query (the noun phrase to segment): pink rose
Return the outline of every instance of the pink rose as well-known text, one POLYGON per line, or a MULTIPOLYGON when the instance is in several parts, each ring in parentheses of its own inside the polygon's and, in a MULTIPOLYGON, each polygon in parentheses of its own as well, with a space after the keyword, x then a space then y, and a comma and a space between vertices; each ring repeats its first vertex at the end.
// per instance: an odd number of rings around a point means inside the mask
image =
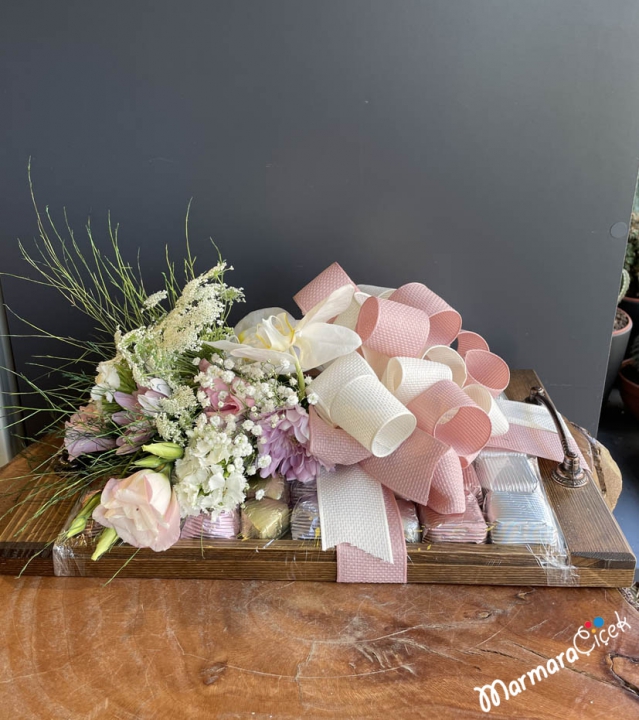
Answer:
POLYGON ((165 475, 144 469, 137 472, 124 480, 110 479, 102 491, 101 504, 93 511, 93 518, 103 526, 113 528, 124 541, 135 547, 148 547, 155 551, 164 551, 177 542, 180 534, 180 509, 169 480, 165 475))
MULTIPOLYGON (((229 386, 220 378, 214 378, 212 387, 208 388, 200 388, 207 396, 211 404, 206 410, 206 414, 218 413, 221 415, 239 415, 247 408, 252 407, 255 403, 254 399, 249 397, 241 398, 236 394, 237 387, 240 380, 236 377, 229 386)), ((206 372, 207 368, 211 365, 207 360, 202 359, 199 366, 200 372, 206 372)))

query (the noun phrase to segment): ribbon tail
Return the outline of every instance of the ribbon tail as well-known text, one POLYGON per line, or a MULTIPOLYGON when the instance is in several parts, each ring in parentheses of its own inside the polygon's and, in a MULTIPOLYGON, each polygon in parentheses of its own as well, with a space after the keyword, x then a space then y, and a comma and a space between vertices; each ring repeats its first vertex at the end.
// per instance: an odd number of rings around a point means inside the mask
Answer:
POLYGON ((358 583, 407 583, 407 553, 402 521, 399 509, 393 493, 387 488, 383 488, 383 497, 392 550, 393 562, 386 562, 346 543, 337 545, 337 582, 358 583))
POLYGON ((318 501, 321 527, 322 549, 326 550, 342 543, 348 543, 369 555, 389 563, 394 562, 393 550, 387 517, 385 496, 381 484, 357 466, 339 466, 335 472, 321 472, 317 479, 318 501))
MULTIPOLYGON (((498 404, 509 424, 509 430, 504 434, 497 437, 491 437, 487 445, 487 449, 495 449, 511 451, 544 458, 559 462, 565 458, 560 438, 553 421, 547 410, 543 407, 515 401, 499 400, 498 404)), ((560 415, 560 421, 566 434, 570 448, 575 452, 584 466, 588 466, 582 453, 560 415)))

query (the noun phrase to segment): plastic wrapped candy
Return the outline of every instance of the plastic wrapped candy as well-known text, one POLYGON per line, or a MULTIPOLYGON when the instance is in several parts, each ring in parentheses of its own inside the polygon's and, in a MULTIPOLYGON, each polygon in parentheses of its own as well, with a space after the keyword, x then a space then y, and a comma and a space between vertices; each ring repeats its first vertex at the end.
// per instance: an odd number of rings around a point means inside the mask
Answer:
POLYGON ((291 533, 293 540, 313 540, 321 537, 321 532, 318 501, 317 494, 308 494, 298 500, 293 509, 291 515, 291 533))
POLYGON ((494 451, 483 451, 475 462, 475 469, 482 488, 486 491, 511 492, 533 492, 539 485, 539 477, 537 461, 524 454, 512 452, 494 451))
POLYGON ((406 543, 418 543, 421 539, 421 532, 420 523, 417 514, 415 503, 396 496, 396 501, 399 509, 404 531, 404 535, 406 543))
POLYGON ((286 503, 268 498, 260 500, 248 500, 244 505, 241 512, 241 536, 245 539, 273 539, 282 536, 289 528, 290 511, 286 503))
POLYGON ((423 526, 423 542, 451 542, 480 543, 486 542, 487 534, 487 526, 477 500, 473 494, 469 493, 466 496, 466 509, 464 513, 443 515, 437 512, 431 508, 417 505, 419 518, 423 526))
POLYGON ((315 481, 311 482, 303 483, 299 481, 292 481, 290 489, 290 501, 293 506, 296 505, 299 500, 310 497, 310 498, 317 497, 317 486, 315 481))
POLYGON ((230 539, 236 538, 240 529, 240 515, 239 506, 233 510, 221 512, 214 521, 211 520, 211 515, 207 513, 201 513, 200 515, 187 517, 181 531, 180 538, 190 538, 194 539, 203 537, 207 538, 230 539))
POLYGON ((470 465, 463 470, 464 491, 467 493, 473 494, 480 504, 481 505, 483 501, 483 491, 476 472, 473 465, 470 465))
POLYGON ((533 492, 509 492, 491 491, 487 494, 485 507, 488 520, 491 524, 491 539, 493 543, 504 544, 536 544, 554 546, 558 543, 558 530, 551 511, 541 491, 538 489, 533 492))
POLYGON ((258 478, 249 480, 249 487, 246 495, 248 499, 259 498, 268 498, 288 503, 290 497, 289 484, 282 476, 273 476, 266 478, 258 478))

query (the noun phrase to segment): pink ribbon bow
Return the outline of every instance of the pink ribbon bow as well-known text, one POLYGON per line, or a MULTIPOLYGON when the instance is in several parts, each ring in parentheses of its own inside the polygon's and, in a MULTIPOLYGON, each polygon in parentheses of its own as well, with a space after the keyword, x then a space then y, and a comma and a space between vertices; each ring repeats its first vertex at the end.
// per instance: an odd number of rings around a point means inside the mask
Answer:
POLYGON ((323 549, 336 546, 339 582, 406 582, 406 548, 401 520, 394 493, 444 514, 465 512, 464 472, 484 447, 501 448, 559 460, 564 456, 554 425, 544 408, 498 399, 511 379, 507 364, 490 350, 485 340, 475 333, 461 330, 461 315, 421 283, 410 283, 395 290, 370 286, 357 286, 336 262, 294 296, 304 314, 338 288, 351 284, 355 289, 351 306, 333 321, 358 332, 363 347, 332 362, 312 383, 318 404, 310 409, 310 451, 328 465, 338 464, 335 472, 324 472, 317 478, 323 549), (449 347, 457 340, 457 350, 449 347))

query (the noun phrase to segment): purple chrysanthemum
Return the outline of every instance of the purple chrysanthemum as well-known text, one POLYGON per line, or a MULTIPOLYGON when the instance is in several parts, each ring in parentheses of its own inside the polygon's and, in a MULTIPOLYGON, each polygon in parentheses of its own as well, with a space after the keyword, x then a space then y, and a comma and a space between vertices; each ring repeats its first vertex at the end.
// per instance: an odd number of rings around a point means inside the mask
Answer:
POLYGON ((271 461, 267 466, 260 469, 260 475, 264 478, 277 474, 284 476, 288 480, 298 480, 302 482, 309 482, 315 479, 322 467, 332 469, 311 454, 308 447, 309 443, 309 415, 301 406, 296 406, 264 417, 260 422, 262 429, 262 434, 260 438, 260 457, 270 456, 271 461), (272 418, 279 417, 276 425, 272 418))

